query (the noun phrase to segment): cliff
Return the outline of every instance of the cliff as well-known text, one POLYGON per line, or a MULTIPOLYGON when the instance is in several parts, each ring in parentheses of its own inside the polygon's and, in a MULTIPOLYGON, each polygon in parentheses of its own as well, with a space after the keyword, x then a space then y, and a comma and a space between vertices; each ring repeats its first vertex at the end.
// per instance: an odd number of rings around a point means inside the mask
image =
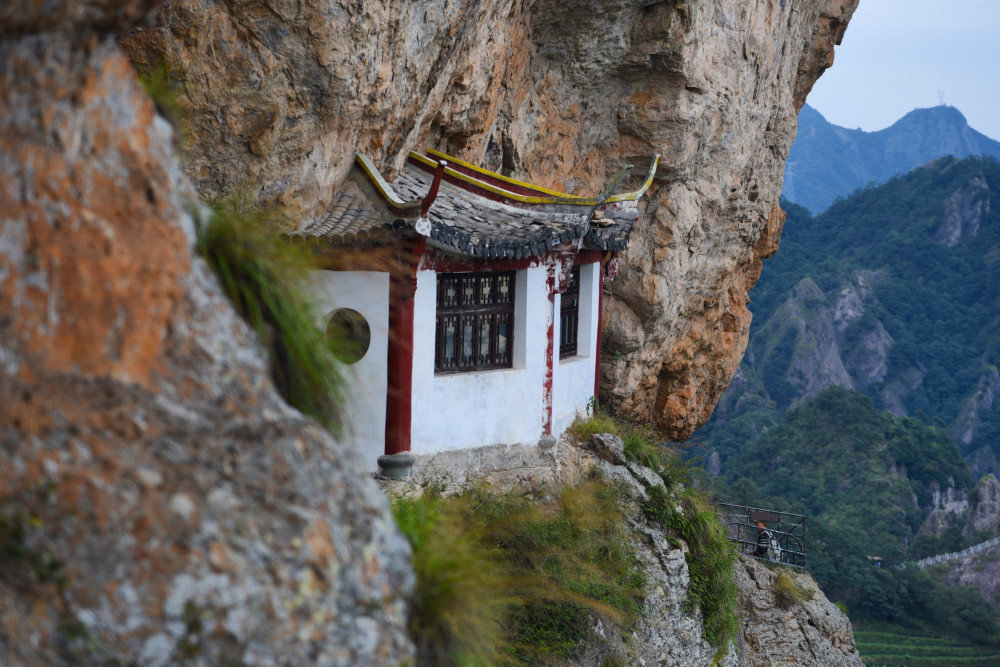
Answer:
POLYGON ((234 313, 203 261, 192 253, 196 196, 174 156, 171 130, 142 90, 128 61, 104 32, 142 13, 140 3, 74 2, 0 8, 0 354, 0 663, 6 665, 213 664, 397 664, 413 652, 404 629, 406 594, 413 582, 408 547, 388 513, 388 503, 346 445, 336 443, 316 423, 288 407, 274 390, 257 337, 234 313))
POLYGON ((163 7, 148 25, 156 0, 47 1, 0 6, 0 462, 0 536, 5 556, 0 578, 0 661, 13 664, 105 664, 136 659, 145 664, 397 664, 411 656, 403 601, 412 582, 405 544, 352 451, 283 403, 269 381, 257 338, 233 311, 192 246, 202 200, 243 188, 306 219, 321 210, 358 150, 393 172, 411 147, 429 145, 569 192, 598 189, 624 163, 664 153, 654 193, 609 301, 604 398, 638 417, 654 417, 680 439, 705 420, 743 355, 748 329, 747 291, 758 278, 761 258, 775 252, 784 216, 777 206, 781 169, 806 92, 830 61, 857 0, 816 0, 809 2, 516 3, 511 1, 388 3, 178 0, 163 7), (182 90, 184 142, 179 141, 138 84, 133 67, 153 68, 162 61, 182 90))
POLYGON ((762 259, 776 252, 784 217, 777 205, 785 160, 796 131, 796 115, 815 80, 829 64, 858 0, 770 1, 752 4, 730 0, 710 3, 577 0, 557 3, 487 0, 471 3, 436 0, 426 3, 369 2, 354 10, 344 2, 302 3, 279 0, 177 0, 164 7, 155 26, 125 33, 119 42, 141 70, 163 63, 182 88, 187 144, 185 170, 203 197, 210 199, 243 187, 308 219, 321 213, 357 152, 364 152, 392 178, 410 149, 429 146, 516 177, 574 193, 599 191, 627 161, 641 171, 654 153, 663 153, 653 192, 607 303, 601 400, 637 417, 654 419, 683 441, 708 417, 743 356, 751 318, 747 293, 759 276, 762 259))

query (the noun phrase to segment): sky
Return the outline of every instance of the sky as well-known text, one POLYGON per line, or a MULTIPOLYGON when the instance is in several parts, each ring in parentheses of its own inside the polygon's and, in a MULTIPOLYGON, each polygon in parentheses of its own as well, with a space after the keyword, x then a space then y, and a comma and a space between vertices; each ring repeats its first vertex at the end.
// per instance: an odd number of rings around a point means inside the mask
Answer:
POLYGON ((845 127, 873 131, 887 127, 913 109, 936 106, 942 101, 962 112, 972 128, 1000 141, 1000 0, 860 0, 860 4, 849 24, 841 45, 836 47, 834 65, 821 76, 806 101, 830 122, 845 127))

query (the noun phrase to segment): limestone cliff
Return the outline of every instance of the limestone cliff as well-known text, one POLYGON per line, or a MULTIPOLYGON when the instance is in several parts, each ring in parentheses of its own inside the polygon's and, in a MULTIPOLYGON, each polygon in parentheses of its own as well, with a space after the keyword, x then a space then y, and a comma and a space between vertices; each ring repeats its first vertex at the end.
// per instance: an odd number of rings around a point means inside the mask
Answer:
POLYGON ((759 277, 760 261, 776 251, 784 217, 777 205, 784 163, 795 133, 797 112, 818 75, 828 66, 858 0, 665 1, 591 0, 549 3, 526 0, 395 2, 295 2, 287 0, 174 0, 163 9, 155 26, 122 34, 120 42, 140 69, 163 63, 182 86, 188 136, 186 172, 206 199, 248 185, 262 200, 279 201, 305 220, 320 213, 357 152, 365 152, 392 177, 410 149, 430 146, 511 175, 575 193, 596 192, 627 162, 643 167, 654 153, 663 153, 654 188, 607 304, 611 318, 605 333, 602 399, 638 417, 655 418, 677 439, 684 439, 706 420, 743 356, 750 320, 747 293, 759 277))
POLYGON ((235 315, 192 247, 197 201, 243 186, 305 218, 319 211, 359 150, 392 172, 411 147, 430 145, 510 173, 574 192, 597 190, 626 160, 641 165, 654 152, 665 153, 654 194, 607 308, 619 314, 607 329, 606 397, 639 416, 655 417, 681 439, 705 419, 736 367, 748 335, 747 291, 757 278, 761 259, 776 249, 783 217, 776 203, 796 112, 816 77, 827 67, 857 0, 561 3, 436 0, 418 3, 178 0, 163 7, 152 26, 138 27, 157 0, 44 1, 0 5, 0 469, 0 547, 0 662, 9 664, 107 664, 138 659, 142 664, 399 664, 410 656, 403 599, 412 583, 406 545, 390 521, 385 500, 362 474, 354 454, 282 402, 269 381, 256 337, 235 315), (140 68, 166 61, 187 110, 182 160, 173 155, 179 142, 141 89, 120 45, 140 68))
POLYGON ((271 385, 257 337, 234 313, 203 261, 192 254, 194 193, 174 157, 171 128, 159 117, 112 38, 100 35, 144 10, 139 2, 73 2, 0 7, 0 471, 0 665, 204 664, 397 664, 413 651, 404 629, 406 592, 412 584, 408 548, 388 513, 387 501, 363 474, 353 451, 284 403, 271 385))

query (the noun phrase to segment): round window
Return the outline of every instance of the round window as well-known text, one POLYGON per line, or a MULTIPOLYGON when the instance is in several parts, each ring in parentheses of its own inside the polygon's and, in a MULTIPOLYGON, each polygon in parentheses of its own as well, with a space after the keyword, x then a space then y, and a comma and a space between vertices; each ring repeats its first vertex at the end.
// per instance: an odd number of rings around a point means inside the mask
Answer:
POLYGON ((371 341, 371 330, 369 324, 362 314, 355 310, 348 308, 342 308, 333 312, 328 321, 326 332, 327 338, 331 345, 334 356, 345 364, 354 364, 363 358, 369 349, 371 341))

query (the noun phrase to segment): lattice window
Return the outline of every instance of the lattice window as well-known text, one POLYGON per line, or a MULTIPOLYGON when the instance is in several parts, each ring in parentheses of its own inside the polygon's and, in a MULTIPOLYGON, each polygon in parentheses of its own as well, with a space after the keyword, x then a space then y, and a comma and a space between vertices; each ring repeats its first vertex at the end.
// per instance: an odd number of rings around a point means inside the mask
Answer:
POLYGON ((512 364, 514 289, 515 271, 502 272, 439 274, 437 284, 437 323, 435 353, 435 373, 463 372, 501 368, 510 368, 512 364))
POLYGON ((560 342, 559 351, 560 359, 576 356, 578 352, 579 306, 580 284, 580 267, 576 266, 571 269, 569 284, 561 296, 560 323, 560 342))

